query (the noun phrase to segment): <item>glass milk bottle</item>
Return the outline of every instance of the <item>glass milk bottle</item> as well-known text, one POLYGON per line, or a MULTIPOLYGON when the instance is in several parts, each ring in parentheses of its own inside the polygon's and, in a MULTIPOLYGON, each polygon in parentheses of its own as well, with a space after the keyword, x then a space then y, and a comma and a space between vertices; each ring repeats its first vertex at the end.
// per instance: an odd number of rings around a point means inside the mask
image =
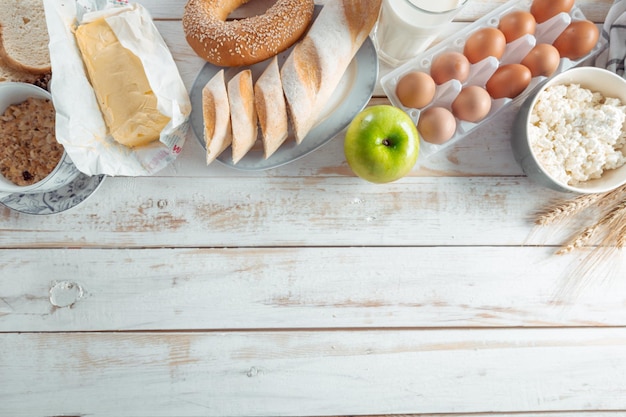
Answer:
POLYGON ((469 0, 383 0, 381 12, 374 34, 374 38, 379 57, 386 62, 394 66, 398 66, 426 49, 439 35, 443 27, 452 21, 454 17, 469 0))

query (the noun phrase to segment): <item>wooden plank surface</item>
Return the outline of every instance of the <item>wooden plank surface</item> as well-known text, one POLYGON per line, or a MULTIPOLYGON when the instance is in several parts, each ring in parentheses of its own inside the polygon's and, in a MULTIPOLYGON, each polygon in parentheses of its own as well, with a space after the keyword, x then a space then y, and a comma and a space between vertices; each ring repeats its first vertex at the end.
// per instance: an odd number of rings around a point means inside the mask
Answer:
POLYGON ((622 328, 606 329, 433 330, 276 332, 154 333, 78 333, 0 334, 0 365, 10 377, 1 380, 0 413, 7 415, 16 409, 25 415, 154 416, 278 416, 303 414, 310 416, 407 413, 416 410, 426 413, 526 412, 578 410, 626 411, 626 330, 622 328))
POLYGON ((17 214, 7 208, 0 209, 4 230, 0 237, 0 247, 59 247, 76 246, 99 247, 183 247, 360 246, 489 245, 560 244, 573 229, 555 230, 552 234, 532 234, 535 213, 556 198, 553 193, 532 184, 524 177, 483 178, 479 177, 413 177, 383 186, 371 184, 352 177, 237 178, 236 184, 229 180, 209 180, 181 177, 119 178, 104 182, 94 198, 61 215, 35 216, 17 214))
POLYGON ((0 276, 13 278, 0 281, 0 332, 35 331, 225 330, 231 329, 378 328, 537 327, 583 327, 626 326, 626 279, 626 265, 611 265, 612 279, 575 279, 572 271, 580 265, 581 255, 553 256, 553 248, 479 247, 374 247, 370 248, 299 248, 103 250, 91 249, 0 251, 0 276), (83 266, 77 267, 79 257, 83 266))
MULTIPOLYGON (((527 180, 513 158, 510 146, 511 125, 517 109, 513 106, 457 144, 417 165, 407 178, 381 187, 356 179, 345 162, 342 131, 320 150, 288 165, 263 172, 241 172, 216 163, 205 167, 202 147, 191 132, 177 161, 150 178, 108 178, 94 196, 69 212, 50 216, 28 216, 0 207, 0 416, 339 416, 504 417, 623 417, 626 413, 626 257, 619 251, 593 270, 585 269, 589 250, 556 257, 554 251, 580 224, 534 229, 535 212, 568 195, 545 190, 527 180)), ((180 20, 185 2, 178 0, 143 0, 174 57, 186 87, 190 88, 204 63, 186 43, 180 20)), ((441 37, 451 35, 500 5, 506 0, 472 0, 441 37)), ((601 24, 613 0, 577 0, 577 4, 589 19, 601 24)), ((254 0, 233 14, 234 18, 262 12, 270 1, 254 0)), ((370 104, 388 103, 379 84, 370 104)), ((382 63, 380 76, 392 69, 382 63)))

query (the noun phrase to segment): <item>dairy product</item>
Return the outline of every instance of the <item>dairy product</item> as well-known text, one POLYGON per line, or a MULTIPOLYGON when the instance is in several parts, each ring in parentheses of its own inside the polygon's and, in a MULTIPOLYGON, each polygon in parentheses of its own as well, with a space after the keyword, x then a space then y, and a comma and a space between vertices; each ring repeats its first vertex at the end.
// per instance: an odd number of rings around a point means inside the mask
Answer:
POLYGON ((381 12, 375 34, 375 39, 379 54, 382 59, 393 65, 397 65, 423 51, 438 37, 441 26, 449 23, 467 0, 383 0, 381 12))
POLYGON ((539 93, 529 121, 528 133, 533 153, 544 169, 557 180, 566 184, 573 185, 600 177, 605 170, 618 168, 626 163, 626 157, 623 152, 626 142, 626 134, 624 128, 626 120, 626 107, 616 98, 605 97, 601 94, 581 87, 577 84, 551 86, 539 93))
POLYGON ((123 47, 110 27, 103 18, 93 22, 81 25, 76 29, 76 38, 88 76, 97 98, 103 117, 112 137, 118 142, 129 147, 141 146, 159 139, 161 132, 170 120, 157 109, 157 98, 150 86, 140 59, 129 50, 123 47))

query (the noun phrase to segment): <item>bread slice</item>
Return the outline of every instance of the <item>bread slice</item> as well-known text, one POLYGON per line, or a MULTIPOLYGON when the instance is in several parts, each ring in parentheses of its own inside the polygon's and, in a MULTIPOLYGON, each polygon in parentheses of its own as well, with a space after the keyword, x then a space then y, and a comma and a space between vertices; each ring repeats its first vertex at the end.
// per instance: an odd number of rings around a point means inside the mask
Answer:
POLYGON ((224 70, 222 69, 213 76, 202 89, 202 104, 204 124, 204 138, 206 146, 206 161, 207 165, 214 161, 232 142, 231 120, 229 102, 224 75, 224 70))
POLYGON ((232 130, 232 159, 234 164, 244 157, 254 144, 257 138, 257 116, 254 103, 254 95, 252 75, 250 68, 238 72, 227 84, 228 98, 229 96, 232 130))
POLYGON ((36 84, 41 79, 45 77, 45 75, 33 74, 33 73, 17 70, 10 66, 0 57, 0 82, 6 81, 19 82, 29 83, 36 84))
POLYGON ((50 71, 49 38, 42 0, 3 0, 0 10, 0 55, 9 66, 17 70, 37 74, 44 74, 50 71))
POLYGON ((282 83, 296 136, 296 140, 299 144, 319 120, 320 115, 342 78, 351 61, 371 31, 379 15, 382 0, 335 0, 326 2, 307 34, 292 50, 281 70, 282 83))
POLYGON ((264 152, 264 155, 266 159, 274 153, 286 139, 288 135, 288 119, 286 106, 277 58, 276 55, 270 62, 257 81, 254 87, 255 99, 255 103, 259 124, 261 128, 264 152))

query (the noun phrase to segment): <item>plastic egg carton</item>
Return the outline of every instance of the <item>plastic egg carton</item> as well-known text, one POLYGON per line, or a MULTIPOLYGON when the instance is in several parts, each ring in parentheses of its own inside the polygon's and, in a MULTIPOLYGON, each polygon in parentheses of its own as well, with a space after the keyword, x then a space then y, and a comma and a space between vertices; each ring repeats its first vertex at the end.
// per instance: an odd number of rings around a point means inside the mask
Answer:
MULTIPOLYGON (((462 83, 456 79, 437 86, 434 98, 428 105, 420 109, 405 107, 396 96, 396 85, 403 76, 412 71, 421 71, 429 74, 432 61, 441 53, 453 51, 463 53, 465 42, 472 33, 486 27, 498 27, 500 18, 513 11, 521 10, 529 12, 533 0, 511 0, 471 24, 453 36, 446 39, 413 58, 381 78, 381 85, 393 105, 403 109, 417 123, 422 111, 434 106, 441 106, 450 110, 452 103, 464 86, 477 85, 484 88, 488 80, 501 65, 519 63, 537 43, 547 43, 552 44, 573 20, 587 20, 581 10, 575 4, 570 13, 562 13, 536 26, 535 35, 526 35, 507 44, 503 55, 500 60, 492 56, 470 65, 469 79, 462 83)), ((451 139, 442 144, 433 144, 420 139, 420 160, 429 157, 459 141, 475 129, 487 123, 501 111, 514 103, 524 100, 532 91, 548 77, 540 76, 532 78, 527 88, 515 98, 492 99, 490 112, 480 122, 474 123, 456 119, 457 124, 455 132, 451 139)), ((589 54, 575 61, 561 57, 559 65, 553 76, 577 65, 601 52, 608 44, 601 34, 598 42, 589 54)))

